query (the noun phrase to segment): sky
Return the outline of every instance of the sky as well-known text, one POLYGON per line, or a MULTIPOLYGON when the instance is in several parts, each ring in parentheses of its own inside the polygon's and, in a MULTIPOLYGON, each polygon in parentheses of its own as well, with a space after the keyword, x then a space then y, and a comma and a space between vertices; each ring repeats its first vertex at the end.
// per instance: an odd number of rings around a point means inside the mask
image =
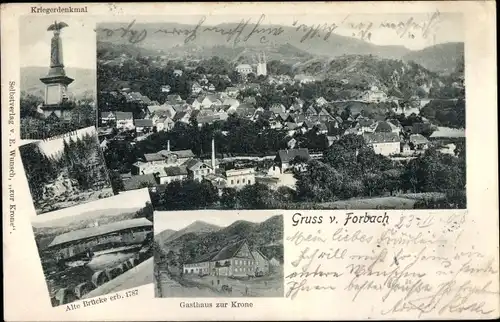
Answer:
MULTIPOLYGON (((366 35, 371 32, 370 42, 379 45, 402 45, 413 50, 418 50, 437 43, 464 41, 464 25, 461 14, 439 12, 438 16, 432 19, 436 11, 423 14, 356 14, 300 15, 292 16, 282 14, 278 15, 266 14, 261 23, 265 25, 272 24, 279 24, 291 27, 297 21, 296 27, 302 24, 309 26, 315 26, 319 24, 338 25, 334 33, 346 36, 353 36, 367 40, 366 35), (421 27, 423 23, 432 21, 430 31, 427 36, 413 24, 408 31, 413 33, 415 37, 411 39, 390 28, 379 28, 382 22, 406 23, 410 19, 421 27), (360 33, 367 30, 361 24, 365 26, 372 25, 364 38, 360 33)), ((173 22, 189 24, 196 24, 202 16, 196 15, 189 16, 183 15, 145 16, 108 16, 104 18, 97 16, 81 16, 47 15, 37 16, 31 15, 20 18, 20 67, 33 66, 49 66, 50 56, 50 43, 53 33, 46 30, 55 20, 65 22, 70 26, 63 29, 61 34, 65 67, 96 69, 96 51, 95 28, 98 23, 105 22, 129 22, 135 19, 138 23, 151 22, 173 22)), ((210 15, 206 17, 205 25, 215 25, 227 22, 235 22, 250 18, 252 22, 257 22, 262 15, 252 13, 252 15, 210 15)))
POLYGON ((63 48, 63 60, 65 67, 76 68, 96 69, 95 23, 92 19, 88 19, 84 16, 76 16, 52 15, 53 14, 40 16, 36 15, 22 16, 20 19, 19 39, 20 45, 20 67, 35 66, 40 66, 49 68, 50 60, 50 45, 53 32, 46 29, 56 20, 66 22, 70 27, 63 28, 60 36, 62 40, 63 48))
MULTIPOLYGON (((435 44, 450 42, 464 42, 464 23, 462 13, 446 13, 435 11, 431 11, 427 13, 405 14, 360 14, 288 15, 254 14, 245 16, 241 15, 207 15, 204 22, 206 26, 232 22, 237 23, 244 19, 250 19, 250 23, 255 23, 261 19, 261 25, 282 25, 296 28, 303 24, 309 27, 315 27, 319 24, 329 26, 333 24, 337 27, 332 32, 340 35, 359 38, 377 45, 401 45, 413 50, 419 50, 435 44), (386 27, 389 22, 401 26, 395 29, 386 27), (371 38, 366 36, 371 32, 371 38)), ((143 17, 117 16, 104 22, 130 22, 134 20, 138 23, 155 23, 166 22, 196 25, 202 16, 197 15, 189 16, 153 16, 143 17)))
POLYGON ((243 211, 244 212, 234 211, 205 210, 201 211, 186 211, 178 212, 156 211, 154 217, 154 225, 155 235, 167 229, 171 229, 177 231, 186 227, 196 221, 201 221, 222 227, 226 227, 238 220, 244 220, 257 223, 262 222, 280 213, 275 210, 243 211))
MULTIPOLYGON (((126 191, 114 196, 78 205, 78 206, 71 207, 58 210, 33 217, 32 224, 35 227, 41 227, 48 226, 50 227, 63 225, 68 222, 83 220, 78 216, 83 213, 95 210, 116 209, 122 209, 141 208, 145 206, 146 202, 150 201, 149 192, 147 188, 138 190, 126 191)), ((114 216, 118 214, 114 212, 107 214, 103 212, 102 216, 114 216)))
POLYGON ((68 142, 71 140, 75 140, 79 137, 83 137, 85 134, 89 134, 96 135, 97 133, 96 129, 92 125, 92 127, 85 128, 77 130, 73 135, 68 136, 55 139, 51 140, 52 139, 41 140, 32 144, 38 144, 39 148, 45 155, 49 157, 61 151, 64 147, 64 141, 68 142))

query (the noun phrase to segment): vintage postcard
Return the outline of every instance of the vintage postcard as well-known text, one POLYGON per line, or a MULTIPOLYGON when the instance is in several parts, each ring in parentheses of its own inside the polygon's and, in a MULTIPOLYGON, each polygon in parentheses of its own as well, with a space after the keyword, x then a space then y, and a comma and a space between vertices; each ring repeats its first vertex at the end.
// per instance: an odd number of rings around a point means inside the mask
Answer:
POLYGON ((83 203, 112 196, 113 192, 108 172, 99 143, 95 127, 90 127, 22 145, 19 148, 19 154, 23 164, 35 210, 38 215, 55 210, 74 206, 83 203))
POLYGON ((500 317, 496 37, 494 1, 356 2, 135 3, 9 4, 1 5, 2 91, 2 170, 4 234, 4 319, 8 321, 119 321, 350 320, 491 319, 500 317))
MULTIPOLYGON (((91 305, 91 298, 132 288, 145 284, 152 283, 152 268, 153 212, 147 189, 143 189, 125 193, 109 198, 74 207, 52 212, 44 216, 35 217, 32 221, 33 231, 40 256, 40 260, 49 291, 52 306, 68 304, 80 299, 84 305, 91 305)), ((125 292, 121 292, 123 296, 133 296, 125 292)))

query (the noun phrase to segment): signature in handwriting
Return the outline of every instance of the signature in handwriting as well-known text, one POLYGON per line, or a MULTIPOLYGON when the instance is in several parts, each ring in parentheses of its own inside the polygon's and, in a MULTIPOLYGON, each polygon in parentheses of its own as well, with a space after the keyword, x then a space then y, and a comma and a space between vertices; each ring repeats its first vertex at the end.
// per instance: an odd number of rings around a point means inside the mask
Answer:
POLYGON ((431 295, 413 299, 407 296, 397 301, 391 309, 380 312, 384 315, 401 312, 417 311, 421 317, 424 313, 430 313, 437 310, 438 314, 442 315, 446 313, 461 313, 466 311, 486 315, 494 312, 494 308, 486 308, 487 304, 484 300, 484 295, 489 294, 497 294, 488 289, 493 281, 486 282, 483 286, 474 286, 470 279, 458 287, 456 285, 457 283, 454 279, 440 284, 435 292, 431 295), (474 295, 480 295, 480 300, 473 300, 474 295))

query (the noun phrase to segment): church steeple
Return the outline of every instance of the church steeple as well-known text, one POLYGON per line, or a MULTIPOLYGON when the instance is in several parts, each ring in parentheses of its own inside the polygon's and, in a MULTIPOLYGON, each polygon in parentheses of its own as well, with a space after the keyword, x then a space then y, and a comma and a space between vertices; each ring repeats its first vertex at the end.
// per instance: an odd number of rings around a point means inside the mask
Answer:
POLYGON ((260 52, 258 56, 257 72, 257 76, 263 75, 264 76, 268 75, 267 74, 267 63, 264 51, 261 56, 260 52))

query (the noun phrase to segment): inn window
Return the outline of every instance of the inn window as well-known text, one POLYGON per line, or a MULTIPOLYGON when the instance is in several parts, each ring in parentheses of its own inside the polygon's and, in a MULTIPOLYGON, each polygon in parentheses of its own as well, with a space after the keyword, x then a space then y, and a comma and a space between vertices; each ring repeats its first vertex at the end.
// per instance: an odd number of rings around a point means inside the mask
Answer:
POLYGON ((231 180, 231 184, 233 185, 234 184, 234 180, 231 180))
POLYGON ((240 180, 237 180, 237 184, 241 183, 240 182, 240 180))
POLYGON ((245 178, 243 178, 242 181, 242 183, 245 183, 245 178))

